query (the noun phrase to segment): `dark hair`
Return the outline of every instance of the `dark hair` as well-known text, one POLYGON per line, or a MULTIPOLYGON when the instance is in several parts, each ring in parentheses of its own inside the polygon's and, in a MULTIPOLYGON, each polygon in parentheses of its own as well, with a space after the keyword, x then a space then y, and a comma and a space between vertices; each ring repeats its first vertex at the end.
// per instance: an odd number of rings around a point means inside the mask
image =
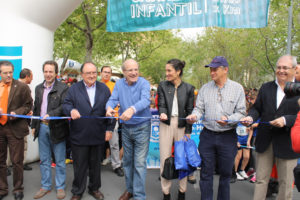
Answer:
POLYGON ((179 75, 182 76, 183 72, 183 68, 185 67, 185 61, 182 61, 178 59, 172 59, 170 60, 166 63, 172 65, 175 70, 177 71, 181 71, 179 75))
POLYGON ((1 71, 1 67, 4 66, 12 66, 13 72, 14 70, 14 66, 11 62, 7 60, 2 60, 4 61, 0 61, 0 73, 1 71))
POLYGON ((82 74, 84 66, 84 65, 90 63, 94 65, 96 68, 98 73, 98 69, 96 65, 97 64, 92 63, 94 62, 89 61, 87 62, 85 62, 82 64, 80 70, 82 74))
POLYGON ((58 74, 58 66, 57 62, 56 62, 52 60, 47 60, 49 61, 44 62, 43 67, 43 71, 44 73, 44 69, 45 65, 53 65, 55 68, 55 73, 58 74))
POLYGON ((27 68, 25 68, 21 70, 20 75, 19 74, 20 79, 24 79, 24 78, 32 76, 31 75, 31 70, 27 68))
POLYGON ((104 68, 109 68, 111 71, 112 73, 112 68, 109 66, 102 66, 100 72, 102 72, 104 68))

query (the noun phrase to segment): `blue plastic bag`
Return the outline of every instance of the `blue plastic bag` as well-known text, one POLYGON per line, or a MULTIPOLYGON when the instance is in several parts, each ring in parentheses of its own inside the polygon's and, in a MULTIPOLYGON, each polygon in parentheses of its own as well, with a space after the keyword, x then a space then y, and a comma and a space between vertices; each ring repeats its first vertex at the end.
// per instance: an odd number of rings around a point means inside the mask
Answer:
POLYGON ((186 170, 179 170, 179 177, 178 177, 180 180, 189 175, 197 169, 196 167, 191 167, 189 164, 188 167, 190 169, 186 170))
POLYGON ((185 136, 186 140, 185 142, 184 140, 184 147, 187 160, 188 164, 193 167, 200 167, 201 163, 201 159, 198 150, 198 148, 194 141, 185 136))
POLYGON ((176 170, 188 170, 188 165, 185 150, 184 146, 185 140, 185 138, 181 139, 183 140, 175 141, 174 153, 175 165, 176 170))

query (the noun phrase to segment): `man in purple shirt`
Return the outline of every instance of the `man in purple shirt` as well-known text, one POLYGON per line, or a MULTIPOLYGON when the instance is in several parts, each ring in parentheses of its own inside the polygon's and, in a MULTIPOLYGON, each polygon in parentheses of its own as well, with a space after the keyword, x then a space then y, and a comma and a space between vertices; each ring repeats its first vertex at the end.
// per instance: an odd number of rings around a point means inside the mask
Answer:
POLYGON ((56 78, 58 71, 58 64, 54 61, 46 61, 43 65, 43 72, 45 81, 37 86, 35 90, 35 97, 33 113, 34 116, 41 116, 43 120, 32 120, 32 132, 34 133, 35 139, 39 136, 39 145, 41 180, 41 189, 35 194, 34 199, 38 199, 41 198, 51 191, 52 184, 51 167, 51 152, 54 153, 56 165, 56 170, 55 179, 56 183, 57 199, 64 199, 65 195, 64 187, 65 189, 66 167, 65 163, 66 149, 65 139, 69 132, 68 120, 47 120, 47 117, 54 116, 63 116, 62 105, 68 89, 67 85, 57 80, 56 78))

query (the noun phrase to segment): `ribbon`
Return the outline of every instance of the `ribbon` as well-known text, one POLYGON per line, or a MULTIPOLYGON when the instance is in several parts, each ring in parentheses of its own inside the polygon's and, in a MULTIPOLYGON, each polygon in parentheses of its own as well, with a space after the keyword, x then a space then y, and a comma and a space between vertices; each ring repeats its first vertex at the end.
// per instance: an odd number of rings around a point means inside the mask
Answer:
MULTIPOLYGON (((22 115, 18 115, 6 114, 2 113, 1 115, 5 115, 9 117, 21 118, 30 119, 36 119, 41 120, 44 118, 40 116, 34 116, 22 115)), ((82 116, 79 118, 92 119, 118 119, 121 117, 109 117, 91 116, 82 116)), ((56 120, 67 119, 71 119, 71 117, 69 116, 60 117, 58 116, 50 116, 52 117, 48 117, 44 120, 56 120)), ((131 118, 136 119, 157 119, 159 118, 147 117, 140 117, 134 116, 131 118)), ((227 120, 222 120, 228 122, 247 122, 245 121, 227 120)), ((252 123, 260 123, 269 124, 269 122, 256 121, 252 123)), ((218 121, 220 120, 212 119, 204 119, 207 121, 218 121)), ((186 120, 186 118, 178 118, 181 120, 186 120)))

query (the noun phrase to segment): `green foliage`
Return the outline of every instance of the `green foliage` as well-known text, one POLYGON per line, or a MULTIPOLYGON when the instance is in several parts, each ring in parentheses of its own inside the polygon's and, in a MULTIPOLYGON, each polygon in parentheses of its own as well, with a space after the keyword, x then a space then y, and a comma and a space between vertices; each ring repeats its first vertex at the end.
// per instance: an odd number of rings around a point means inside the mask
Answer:
MULTIPOLYGON (((61 57, 67 57, 82 62, 88 59, 92 59, 98 65, 108 64, 120 66, 123 61, 129 58, 135 59, 140 63, 142 75, 150 80, 153 84, 157 84, 165 78, 165 64, 169 59, 176 58, 186 61, 186 67, 184 68, 183 79, 188 82, 199 88, 204 84, 210 80, 209 70, 203 66, 207 64, 217 55, 222 55, 226 57, 229 63, 229 77, 247 87, 259 87, 262 82, 274 79, 274 71, 277 59, 286 52, 286 47, 288 10, 291 0, 272 0, 270 4, 269 18, 269 22, 267 27, 259 29, 228 29, 211 27, 207 28, 203 35, 199 35, 197 40, 193 41, 186 41, 177 37, 170 31, 158 31, 127 33, 109 33, 105 31, 106 7, 107 1, 103 0, 85 0, 57 30, 55 33, 55 43, 54 54, 56 58, 61 57)), ((292 39, 293 43, 292 50, 292 54, 298 56, 300 53, 300 47, 299 43, 300 39, 300 0, 293 0, 294 9, 293 32, 292 39)))

